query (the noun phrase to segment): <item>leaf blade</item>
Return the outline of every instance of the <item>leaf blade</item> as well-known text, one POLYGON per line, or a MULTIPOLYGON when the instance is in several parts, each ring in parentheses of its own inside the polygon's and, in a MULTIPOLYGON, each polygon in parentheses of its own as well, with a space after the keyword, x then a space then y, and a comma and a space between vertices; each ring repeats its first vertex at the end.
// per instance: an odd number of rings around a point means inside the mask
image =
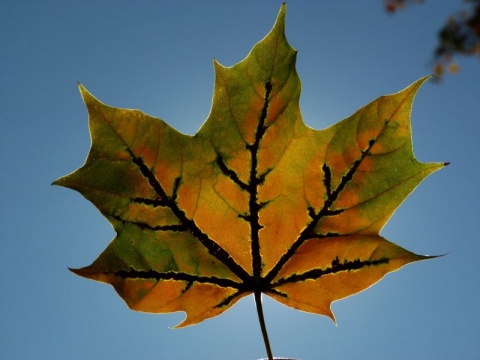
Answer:
POLYGON ((81 276, 111 284, 133 310, 163 313, 183 310, 187 316, 179 326, 191 325, 222 313, 242 297, 253 292, 257 298, 264 292, 286 305, 335 318, 330 308, 332 302, 366 289, 387 274, 409 263, 430 258, 412 253, 384 239, 379 232, 396 209, 424 178, 447 164, 418 162, 413 153, 410 124, 411 107, 416 93, 427 77, 420 79, 402 91, 376 99, 342 121, 324 130, 313 130, 303 122, 299 106, 301 83, 295 68, 297 53, 285 38, 285 5, 283 5, 272 30, 257 44, 243 61, 229 68, 224 67, 215 60, 215 87, 212 108, 206 121, 194 137, 181 134, 164 122, 136 110, 114 108, 99 102, 81 85, 80 90, 88 110, 92 144, 86 163, 79 169, 53 183, 78 191, 95 205, 112 224, 118 236, 90 266, 71 270, 81 276))
POLYGON ((268 294, 283 304, 301 310, 327 316, 336 321, 330 307, 332 302, 339 300, 357 293, 366 289, 380 280, 388 273, 396 270, 411 262, 428 259, 433 257, 417 255, 394 244, 379 236, 371 235, 351 235, 311 240, 303 244, 297 251, 296 257, 291 259, 277 276, 273 283, 274 289, 282 294, 273 293, 268 294))

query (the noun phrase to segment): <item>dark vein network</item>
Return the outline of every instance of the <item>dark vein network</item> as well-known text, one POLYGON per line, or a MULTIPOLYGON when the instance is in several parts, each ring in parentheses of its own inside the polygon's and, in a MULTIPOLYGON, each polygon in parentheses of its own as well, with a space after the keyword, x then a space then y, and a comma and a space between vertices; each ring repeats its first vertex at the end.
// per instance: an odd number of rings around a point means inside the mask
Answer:
POLYGON ((176 179, 174 185, 174 195, 171 197, 168 196, 160 183, 156 178, 154 174, 145 164, 143 158, 135 156, 131 150, 127 148, 133 163, 138 167, 141 173, 147 180, 159 199, 166 204, 165 206, 169 207, 173 213, 177 218, 182 226, 201 242, 209 252, 212 255, 225 265, 236 275, 242 280, 246 280, 250 278, 250 275, 239 265, 235 261, 230 255, 229 253, 208 237, 208 235, 201 231, 195 223, 194 221, 188 218, 183 210, 181 210, 176 201, 176 194, 181 181, 180 177, 176 179))
POLYGON ((249 194, 249 213, 237 215, 250 223, 253 276, 240 267, 226 251, 199 229, 193 220, 189 219, 176 202, 177 192, 181 182, 181 177, 176 178, 174 184, 173 195, 169 197, 153 173, 145 164, 141 157, 137 157, 128 149, 130 156, 157 195, 157 199, 133 198, 132 202, 148 205, 154 207, 168 207, 179 220, 179 224, 153 227, 147 224, 139 222, 131 222, 141 228, 160 231, 188 231, 194 236, 207 248, 209 252, 225 265, 243 281, 239 283, 228 279, 195 275, 176 272, 158 272, 153 270, 139 271, 134 269, 117 271, 115 275, 124 278, 137 278, 163 280, 176 280, 186 282, 184 292, 188 291, 194 283, 209 283, 224 287, 238 289, 235 293, 222 300, 216 307, 228 306, 239 294, 246 292, 262 292, 273 293, 284 297, 288 296, 274 288, 286 283, 299 282, 312 279, 317 279, 325 275, 339 272, 356 270, 365 267, 388 263, 390 259, 366 260, 355 259, 351 261, 346 259, 342 262, 336 257, 327 268, 310 270, 300 274, 295 274, 272 283, 274 278, 302 244, 307 240, 343 235, 338 233, 317 234, 314 229, 323 217, 337 215, 344 211, 343 209, 332 210, 331 207, 345 187, 353 178, 362 161, 369 153, 376 140, 370 140, 367 148, 361 151, 360 157, 354 161, 349 169, 341 178, 337 188, 332 187, 332 172, 328 164, 324 163, 322 167, 324 176, 323 181, 326 191, 326 199, 322 208, 318 212, 312 207, 308 206, 308 214, 311 220, 294 243, 265 277, 261 277, 262 269, 259 236, 259 232, 262 227, 259 220, 259 213, 269 202, 258 202, 258 187, 262 185, 272 169, 268 169, 262 174, 258 173, 259 150, 261 142, 268 128, 266 121, 271 94, 273 87, 269 80, 265 85, 264 105, 260 115, 254 142, 245 146, 250 153, 251 161, 249 179, 247 183, 241 180, 237 173, 227 165, 223 156, 217 152, 216 163, 223 175, 229 178, 241 189, 249 194))
POLYGON ((308 210, 311 221, 301 233, 297 239, 267 275, 264 280, 265 284, 271 283, 281 269, 296 252, 299 247, 306 241, 313 238, 317 238, 320 236, 315 233, 315 228, 322 218, 326 216, 332 216, 340 213, 344 210, 330 210, 331 207, 349 181, 350 182, 353 178, 353 177, 361 163, 369 153, 376 140, 377 139, 371 139, 366 149, 362 150, 359 158, 354 161, 347 173, 343 175, 338 186, 332 191, 332 181, 331 170, 325 162, 322 168, 325 176, 323 180, 326 190, 326 197, 327 197, 321 210, 317 212, 310 206, 308 210))

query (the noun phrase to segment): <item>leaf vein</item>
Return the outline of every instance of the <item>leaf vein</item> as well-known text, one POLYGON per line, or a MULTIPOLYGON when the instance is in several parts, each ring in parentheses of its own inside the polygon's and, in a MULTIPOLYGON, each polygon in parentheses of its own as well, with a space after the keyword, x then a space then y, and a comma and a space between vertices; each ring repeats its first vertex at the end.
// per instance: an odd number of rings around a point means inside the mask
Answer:
POLYGON ((285 278, 280 279, 270 286, 275 287, 280 286, 287 283, 291 283, 304 281, 309 280, 315 280, 320 278, 325 275, 334 274, 341 272, 358 270, 365 267, 376 266, 389 263, 389 258, 382 258, 375 260, 364 260, 356 259, 351 261, 346 259, 341 263, 338 256, 331 262, 331 266, 326 268, 314 269, 308 271, 300 274, 294 274, 289 276, 285 278))

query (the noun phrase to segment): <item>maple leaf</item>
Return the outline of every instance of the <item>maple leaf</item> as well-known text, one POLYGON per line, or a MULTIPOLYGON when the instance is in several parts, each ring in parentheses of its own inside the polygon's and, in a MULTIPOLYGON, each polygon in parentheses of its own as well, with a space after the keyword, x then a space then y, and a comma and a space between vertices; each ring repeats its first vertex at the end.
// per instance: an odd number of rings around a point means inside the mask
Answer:
MULTIPOLYGON (((384 275, 414 261, 430 258, 412 253, 384 239, 378 233, 399 205, 427 175, 447 165, 443 163, 419 163, 413 155, 410 126, 410 110, 415 93, 427 78, 422 78, 398 93, 378 98, 346 119, 324 130, 313 130, 303 123, 299 107, 300 81, 295 69, 296 53, 284 36, 285 10, 284 4, 270 33, 256 45, 244 60, 232 67, 224 67, 215 61, 215 88, 211 113, 195 137, 181 134, 164 122, 136 110, 114 108, 101 103, 80 84, 80 90, 88 110, 92 144, 86 163, 79 169, 53 183, 77 190, 97 207, 110 221, 118 235, 90 266, 70 270, 81 276, 111 284, 132 310, 159 313, 184 311, 187 317, 179 326, 191 325, 220 314, 246 295, 254 294, 262 330, 266 336, 260 297, 263 293, 290 307, 335 318, 330 308, 332 302, 363 290, 380 280, 384 275)), ((271 357, 267 338, 267 354, 271 357)))

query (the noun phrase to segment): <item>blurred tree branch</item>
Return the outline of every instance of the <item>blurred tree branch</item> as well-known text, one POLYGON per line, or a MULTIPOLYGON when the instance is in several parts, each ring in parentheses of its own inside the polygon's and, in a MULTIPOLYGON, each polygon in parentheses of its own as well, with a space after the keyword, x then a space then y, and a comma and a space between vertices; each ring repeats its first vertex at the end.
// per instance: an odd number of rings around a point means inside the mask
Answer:
MULTIPOLYGON (((464 0, 465 8, 450 15, 443 26, 439 30, 437 34, 438 38, 438 43, 434 51, 433 58, 434 62, 433 69, 438 81, 442 79, 446 71, 451 73, 455 73, 459 71, 459 66, 455 60, 455 56, 459 55, 464 56, 476 56, 480 59, 480 0, 464 0)), ((425 0, 384 0, 385 9, 388 13, 392 14, 410 5, 423 3, 425 0)))

